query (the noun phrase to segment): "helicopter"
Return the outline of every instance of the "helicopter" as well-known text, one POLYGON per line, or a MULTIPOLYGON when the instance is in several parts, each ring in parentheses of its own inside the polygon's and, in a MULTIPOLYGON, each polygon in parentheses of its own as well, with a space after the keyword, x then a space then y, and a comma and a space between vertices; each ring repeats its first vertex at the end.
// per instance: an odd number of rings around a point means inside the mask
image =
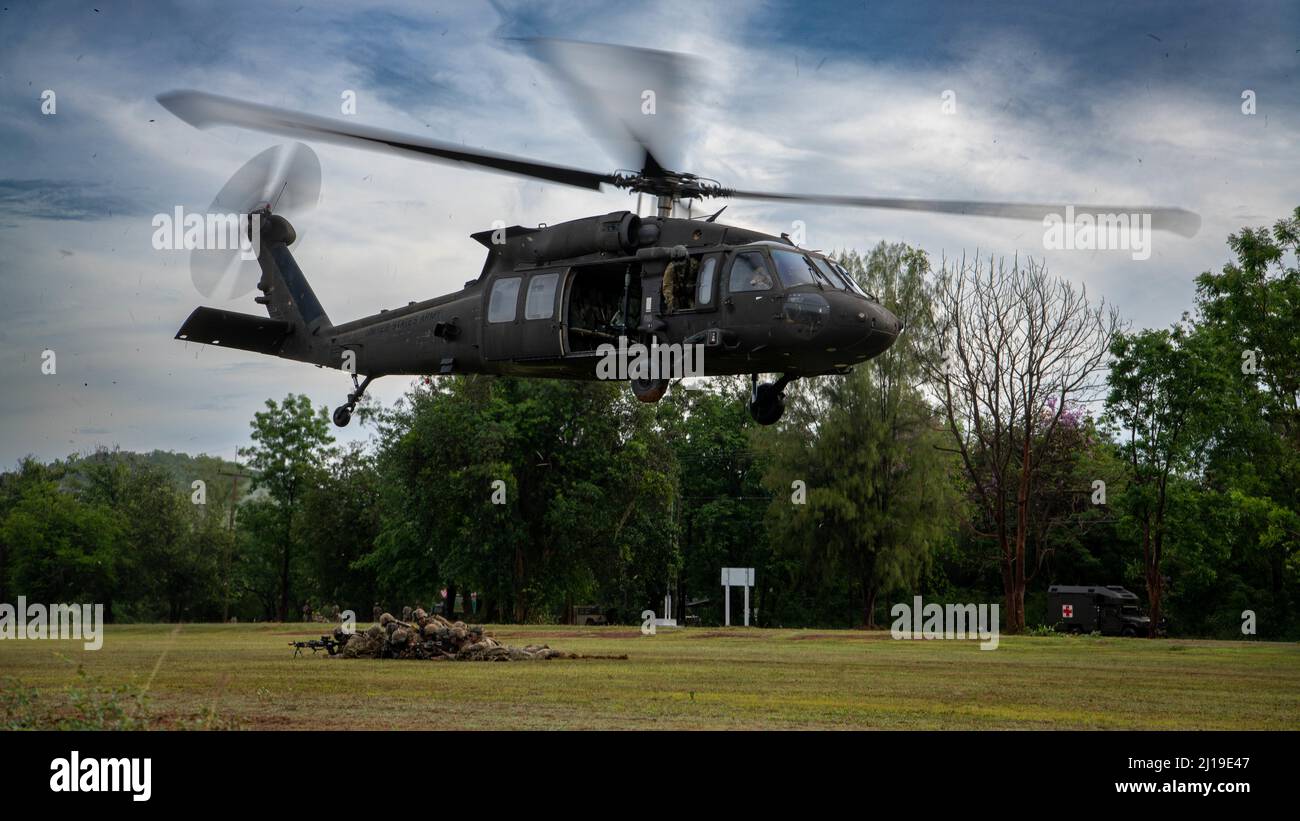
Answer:
MULTIPOLYGON (((333 414, 334 424, 345 427, 372 380, 387 375, 485 374, 584 380, 626 377, 637 400, 657 403, 681 371, 605 367, 612 353, 624 356, 632 348, 691 352, 692 376, 749 375, 749 414, 759 425, 773 425, 783 414, 786 387, 796 378, 848 374, 854 366, 886 352, 903 330, 902 322, 828 254, 800 247, 786 234, 774 235, 718 222, 725 206, 708 215, 681 214, 681 203, 712 199, 746 199, 1040 220, 1066 210, 1063 205, 782 193, 742 190, 666 166, 698 71, 694 59, 674 52, 530 37, 522 45, 552 70, 613 154, 637 158, 634 169, 602 173, 454 144, 193 90, 168 91, 156 98, 168 110, 194 127, 234 126, 304 140, 389 152, 595 191, 610 188, 653 198, 656 213, 645 216, 627 209, 536 227, 498 225, 470 236, 488 250, 482 270, 460 290, 336 325, 329 319, 290 250, 298 235, 288 217, 312 207, 320 192, 320 164, 313 151, 301 142, 266 150, 235 173, 209 210, 257 216, 256 268, 230 250, 195 249, 190 257, 194 280, 254 276, 267 317, 199 306, 183 323, 175 338, 296 360, 351 373, 353 389, 333 414), (775 381, 758 382, 760 374, 781 374, 775 381)), ((1176 207, 1074 206, 1080 213, 1150 213, 1153 228, 1191 236, 1199 229, 1200 216, 1176 207)))

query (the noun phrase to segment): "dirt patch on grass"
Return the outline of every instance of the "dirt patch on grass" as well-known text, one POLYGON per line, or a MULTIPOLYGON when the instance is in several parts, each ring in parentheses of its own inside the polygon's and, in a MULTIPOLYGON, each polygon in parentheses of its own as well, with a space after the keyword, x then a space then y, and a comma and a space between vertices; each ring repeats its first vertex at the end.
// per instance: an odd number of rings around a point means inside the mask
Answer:
POLYGON ((770 637, 754 632, 726 632, 717 631, 711 632, 697 633, 693 632, 686 634, 691 638, 701 639, 714 638, 756 639, 765 639, 770 637))
POLYGON ((849 631, 826 633, 800 633, 789 637, 790 640, 798 641, 811 640, 860 641, 872 641, 892 638, 889 631, 879 630, 871 631, 849 631))
POLYGON ((600 629, 593 630, 549 631, 541 632, 537 631, 515 632, 500 630, 492 631, 495 638, 546 639, 586 638, 616 639, 637 638, 641 633, 637 630, 610 630, 600 629))
POLYGON ((286 630, 271 633, 270 635, 280 637, 294 637, 311 636, 315 638, 332 633, 332 632, 337 625, 322 625, 319 629, 286 630))
POLYGON ((818 640, 854 640, 862 637, 852 635, 828 633, 817 633, 813 634, 797 634, 790 637, 790 639, 795 641, 818 640))

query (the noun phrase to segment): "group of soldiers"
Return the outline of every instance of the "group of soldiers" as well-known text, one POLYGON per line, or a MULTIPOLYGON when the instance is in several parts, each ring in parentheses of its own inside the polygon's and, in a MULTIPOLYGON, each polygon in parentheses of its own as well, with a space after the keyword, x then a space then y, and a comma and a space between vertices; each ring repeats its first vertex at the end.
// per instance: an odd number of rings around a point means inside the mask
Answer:
MULTIPOLYGON (((418 604, 415 607, 407 606, 402 607, 402 621, 411 622, 417 612, 425 612, 424 608, 418 604)), ((384 611, 377 601, 372 608, 372 622, 380 623, 384 611)))
MULTIPOLYGON (((339 623, 331 633, 309 642, 290 642, 297 648, 326 649, 332 658, 394 658, 436 660, 503 661, 592 658, 626 659, 626 655, 610 656, 581 655, 552 649, 546 645, 508 646, 486 634, 482 626, 472 625, 428 612, 420 606, 403 608, 401 620, 385 611, 376 603, 373 609, 373 623, 364 631, 354 632, 350 624, 339 623)), ((326 621, 325 613, 313 610, 309 602, 303 606, 304 621, 326 621)), ((340 608, 336 605, 329 610, 331 620, 341 623, 340 608)))
POLYGON ((404 619, 397 619, 387 612, 381 612, 370 627, 362 632, 346 634, 341 626, 335 629, 334 636, 342 648, 341 655, 345 658, 396 658, 438 660, 505 661, 562 658, 577 658, 574 654, 554 650, 544 645, 517 647, 503 645, 484 633, 482 626, 471 626, 459 621, 454 622, 420 608, 405 607, 403 611, 404 619))
MULTIPOLYGON (((303 622, 326 623, 342 623, 342 612, 337 604, 321 609, 315 609, 309 599, 302 607, 303 622)), ((402 621, 411 622, 417 611, 424 612, 422 607, 418 603, 415 607, 407 606, 402 609, 402 621)), ((377 601, 372 608, 372 622, 379 623, 384 611, 377 601)))
POLYGON ((302 607, 303 621, 308 622, 325 623, 330 622, 337 623, 342 621, 340 607, 336 604, 330 606, 327 611, 314 609, 309 599, 302 607))

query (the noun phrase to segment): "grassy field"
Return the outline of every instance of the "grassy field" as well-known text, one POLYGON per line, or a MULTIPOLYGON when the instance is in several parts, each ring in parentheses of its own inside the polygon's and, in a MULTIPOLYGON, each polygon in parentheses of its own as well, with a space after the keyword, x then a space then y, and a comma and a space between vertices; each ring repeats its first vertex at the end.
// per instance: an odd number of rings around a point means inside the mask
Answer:
POLYGON ((798 728, 909 729, 997 728, 1300 729, 1300 646, 1279 643, 1004 636, 997 651, 981 651, 975 641, 892 641, 887 632, 821 631, 698 628, 642 637, 635 628, 497 627, 488 631, 508 644, 547 643, 559 649, 590 654, 627 654, 627 660, 563 660, 493 663, 348 660, 293 656, 288 641, 319 637, 312 625, 110 625, 101 651, 85 652, 79 641, 0 641, 0 724, 13 726, 80 723, 153 727, 510 729, 589 728, 674 729, 798 728))

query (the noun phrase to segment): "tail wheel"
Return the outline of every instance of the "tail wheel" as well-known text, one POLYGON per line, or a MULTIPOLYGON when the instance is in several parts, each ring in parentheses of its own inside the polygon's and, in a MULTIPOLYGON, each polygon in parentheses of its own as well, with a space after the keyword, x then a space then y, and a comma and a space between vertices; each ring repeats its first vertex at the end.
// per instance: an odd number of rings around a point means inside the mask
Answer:
POLYGON ((631 381, 631 389, 638 400, 645 403, 655 403, 661 400, 667 391, 669 384, 668 380, 664 379, 653 380, 637 379, 631 381))

